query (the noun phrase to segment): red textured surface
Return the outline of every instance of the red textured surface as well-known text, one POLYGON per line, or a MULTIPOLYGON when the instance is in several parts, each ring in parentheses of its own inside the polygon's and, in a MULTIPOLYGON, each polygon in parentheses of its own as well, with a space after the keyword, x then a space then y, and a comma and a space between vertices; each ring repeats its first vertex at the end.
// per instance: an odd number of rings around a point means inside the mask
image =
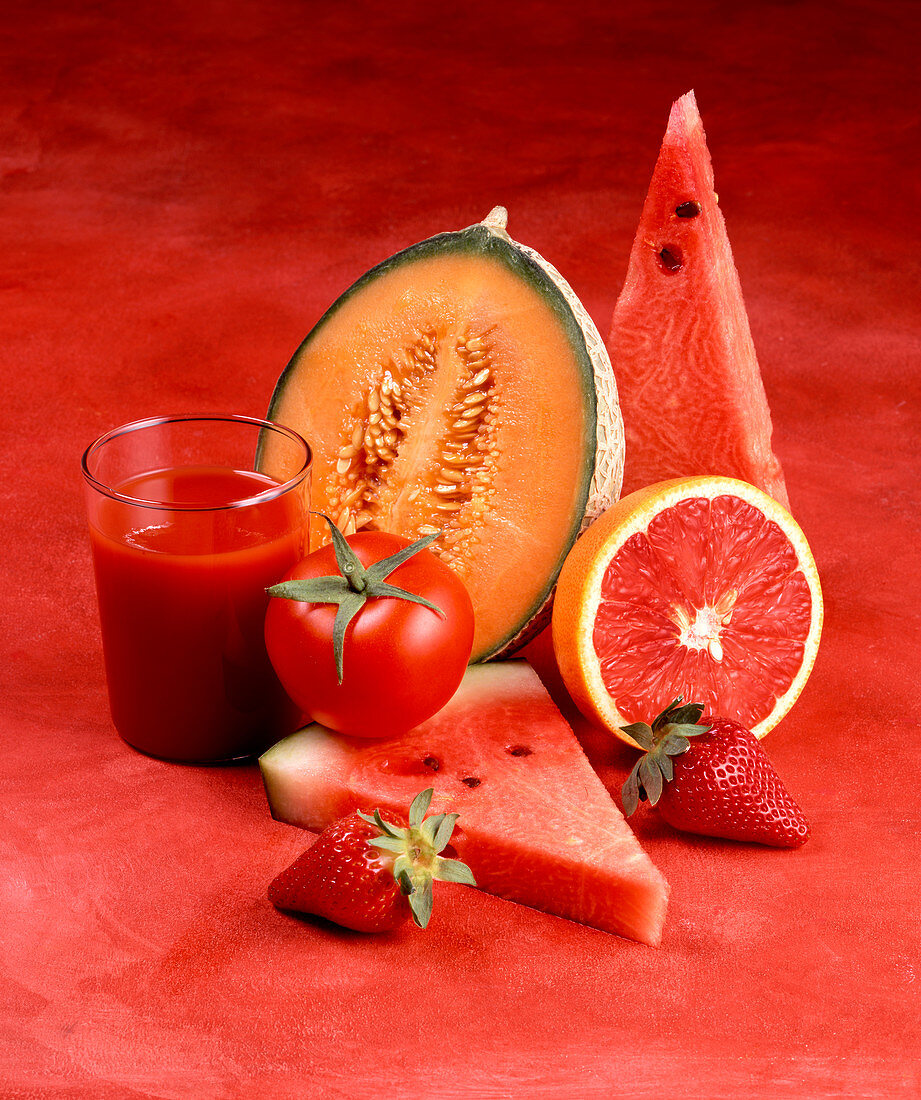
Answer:
MULTIPOLYGON (((436 1097, 915 1097, 921 1092, 918 868, 921 800, 914 772, 919 664, 917 451, 921 424, 919 281, 918 6, 911 2, 629 4, 473 3, 439 16, 438 5, 310 5, 287 0, 195 4, 68 1, 4 6, 0 38, 3 480, 0 694, 3 746, 0 899, 0 1094, 17 1098, 328 1098, 394 1093, 436 1097), (794 509, 812 543, 825 585, 828 624, 815 672, 798 704, 765 744, 811 821, 813 837, 801 851, 783 852, 680 837, 644 817, 636 829, 673 888, 669 922, 658 952, 458 887, 446 887, 429 931, 369 939, 276 914, 265 898, 266 883, 301 848, 302 838, 268 818, 256 769, 185 769, 148 760, 121 745, 109 726, 78 470, 81 448, 103 430, 138 415, 207 409, 259 414, 286 359, 332 298, 370 264, 420 237, 479 219, 498 201, 510 207, 510 230, 560 267, 606 331, 672 99, 696 88, 794 509)), ((616 789, 631 755, 584 731, 601 776, 616 789)))

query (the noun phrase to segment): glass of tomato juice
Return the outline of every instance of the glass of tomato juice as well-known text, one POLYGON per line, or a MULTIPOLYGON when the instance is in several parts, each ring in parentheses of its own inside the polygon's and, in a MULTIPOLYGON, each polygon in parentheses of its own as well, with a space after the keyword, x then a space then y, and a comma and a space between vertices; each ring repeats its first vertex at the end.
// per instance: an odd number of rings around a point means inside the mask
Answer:
POLYGON ((233 414, 148 418, 112 430, 90 445, 82 460, 111 715, 117 731, 128 744, 153 757, 190 763, 213 764, 251 758, 296 728, 300 715, 282 689, 265 651, 263 623, 268 603, 267 589, 307 552, 311 455, 309 446, 294 430, 266 421, 233 414), (288 472, 283 483, 256 471, 256 464, 288 472))

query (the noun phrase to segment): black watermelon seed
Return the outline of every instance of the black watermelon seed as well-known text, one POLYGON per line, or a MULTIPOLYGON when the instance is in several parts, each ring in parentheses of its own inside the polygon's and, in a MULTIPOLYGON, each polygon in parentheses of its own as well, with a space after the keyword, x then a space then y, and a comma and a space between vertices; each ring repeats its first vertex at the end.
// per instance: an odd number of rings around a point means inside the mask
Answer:
POLYGON ((673 274, 679 271, 683 265, 683 258, 680 249, 674 246, 666 246, 659 251, 658 255, 659 261, 663 269, 669 274, 673 274))

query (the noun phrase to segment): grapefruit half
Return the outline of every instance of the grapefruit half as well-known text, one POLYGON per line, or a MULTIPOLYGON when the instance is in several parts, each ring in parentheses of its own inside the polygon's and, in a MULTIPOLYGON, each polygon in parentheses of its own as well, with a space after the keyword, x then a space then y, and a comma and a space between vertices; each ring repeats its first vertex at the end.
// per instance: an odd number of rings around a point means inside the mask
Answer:
POLYGON ((760 738, 776 725, 794 703, 811 672, 819 642, 823 616, 822 594, 815 563, 804 534, 790 514, 774 499, 750 484, 727 477, 704 475, 656 483, 623 497, 588 529, 569 554, 559 578, 552 623, 554 649, 565 685, 586 717, 635 744, 619 727, 638 721, 649 722, 676 697, 704 704, 706 711, 738 721, 760 738))

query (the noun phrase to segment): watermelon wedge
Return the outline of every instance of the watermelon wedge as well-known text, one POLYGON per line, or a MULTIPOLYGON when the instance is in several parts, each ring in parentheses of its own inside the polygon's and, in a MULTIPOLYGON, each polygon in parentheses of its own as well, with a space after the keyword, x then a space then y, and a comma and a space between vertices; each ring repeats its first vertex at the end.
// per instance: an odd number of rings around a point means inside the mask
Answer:
POLYGON ((728 475, 755 485, 789 508, 783 473, 771 444, 772 424, 737 272, 714 186, 712 165, 693 90, 674 102, 631 253, 626 281, 615 308, 608 345, 618 387, 625 428, 626 447, 623 495, 664 479, 699 474, 728 475))
POLYGON ((460 816, 452 842, 458 857, 470 866, 481 888, 498 896, 654 946, 660 942, 668 895, 668 885, 642 849, 533 669, 523 661, 471 666, 452 701, 434 717, 402 737, 377 742, 343 737, 314 724, 286 738, 262 755, 260 765, 272 814, 277 819, 315 830, 357 808, 404 811, 418 791, 433 786, 432 812, 457 812, 460 816))

